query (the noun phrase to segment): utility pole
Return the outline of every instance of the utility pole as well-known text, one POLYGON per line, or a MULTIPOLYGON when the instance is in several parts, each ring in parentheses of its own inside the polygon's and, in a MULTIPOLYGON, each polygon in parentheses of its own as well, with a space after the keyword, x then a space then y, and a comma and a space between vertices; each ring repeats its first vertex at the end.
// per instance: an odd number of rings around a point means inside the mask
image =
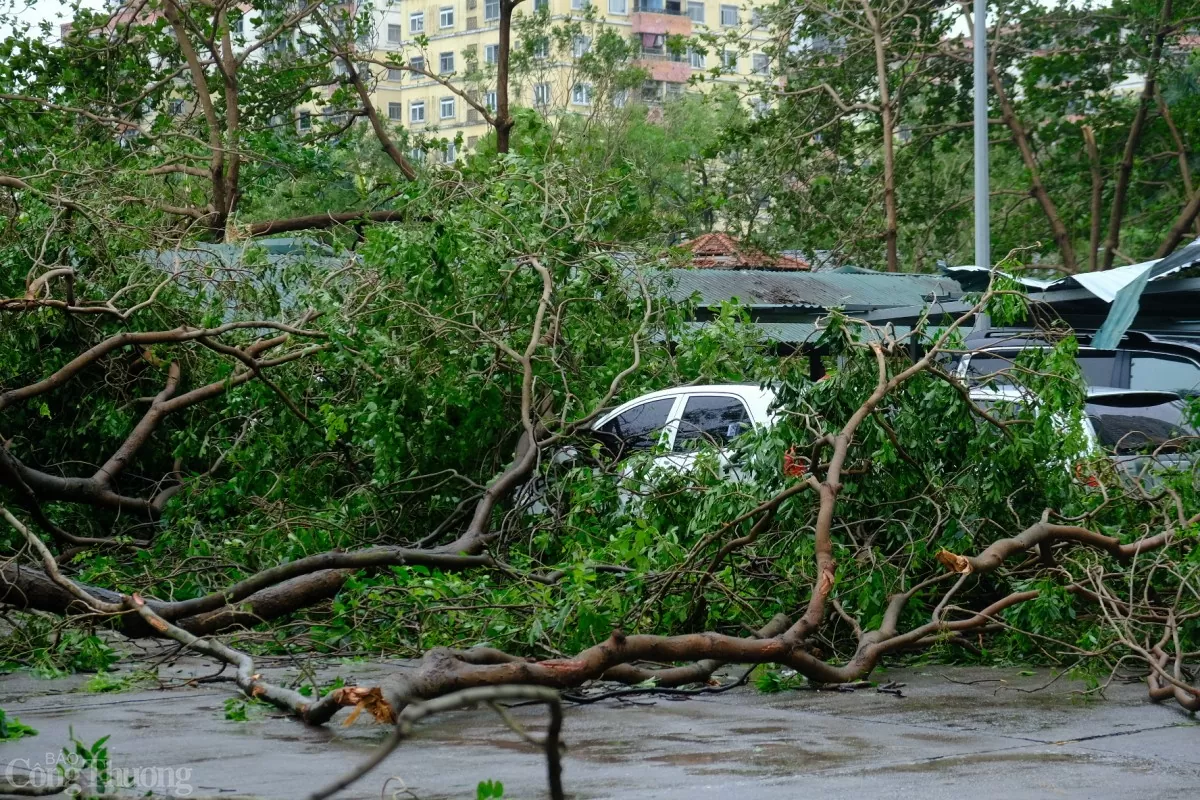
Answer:
POLYGON ((989 172, 988 115, 987 24, 987 0, 974 0, 974 204, 975 226, 975 264, 989 269, 992 265, 990 258, 990 197, 989 172))

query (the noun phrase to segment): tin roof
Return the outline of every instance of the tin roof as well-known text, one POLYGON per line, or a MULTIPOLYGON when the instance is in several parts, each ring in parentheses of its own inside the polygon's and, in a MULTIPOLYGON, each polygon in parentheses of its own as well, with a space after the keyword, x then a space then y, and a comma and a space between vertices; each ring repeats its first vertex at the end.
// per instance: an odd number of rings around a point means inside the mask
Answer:
POLYGON ((715 306, 735 298, 747 306, 788 306, 818 310, 839 307, 850 309, 870 309, 922 305, 936 299, 956 298, 962 294, 959 284, 951 278, 939 275, 870 273, 819 273, 767 270, 671 269, 664 272, 664 294, 680 303, 698 293, 701 306, 715 306))

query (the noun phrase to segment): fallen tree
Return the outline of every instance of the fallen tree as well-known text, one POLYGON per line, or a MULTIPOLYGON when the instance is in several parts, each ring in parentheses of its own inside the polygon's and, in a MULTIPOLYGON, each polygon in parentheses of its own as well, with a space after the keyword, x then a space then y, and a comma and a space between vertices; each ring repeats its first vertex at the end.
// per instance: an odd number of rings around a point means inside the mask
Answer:
MULTIPOLYGON (((0 274, 0 503, 4 511, 0 603, 19 612, 17 631, 49 641, 47 613, 77 627, 168 639, 236 667, 238 689, 318 725, 348 706, 402 726, 429 711, 521 690, 540 702, 597 680, 664 688, 708 683, 726 663, 786 665, 816 684, 854 681, 913 649, 984 663, 998 654, 1077 670, 1100 683, 1117 670, 1140 670, 1152 699, 1194 709, 1199 694, 1190 677, 1200 610, 1193 567, 1197 498, 1192 474, 1175 474, 1154 485, 1130 484, 1080 449, 1081 382, 1066 335, 1022 359, 1009 376, 1039 400, 1022 408, 983 406, 947 370, 969 318, 923 321, 913 332, 923 356, 892 332, 833 313, 820 335, 830 377, 813 383, 806 356, 769 361, 742 313, 731 305, 701 330, 659 296, 661 251, 624 245, 628 179, 511 154, 421 184, 401 218, 329 242, 336 257, 277 265, 251 246, 230 266, 200 262, 185 275, 163 273, 127 230, 68 267, 66 254, 82 252, 92 228, 76 229, 58 203, 38 205, 46 228, 36 243, 26 222, 4 241, 4 257, 23 267, 0 274), (690 471, 658 471, 653 450, 615 461, 588 433, 611 404, 667 385, 768 379, 779 395, 779 424, 737 438, 731 457, 749 480, 733 481, 715 447, 698 445, 690 471), (310 695, 264 680, 254 667, 254 631, 304 629, 287 647, 319 653, 370 652, 421 656, 421 667, 377 686, 352 686, 310 695)), ((1023 298, 998 287, 977 301, 998 319, 1023 298)))
MULTIPOLYGON (((634 360, 613 380, 602 400, 589 412, 563 425, 558 415, 535 415, 535 356, 543 343, 555 287, 549 271, 533 258, 524 267, 540 276, 541 289, 524 350, 492 339, 520 371, 520 418, 523 432, 516 456, 482 491, 467 525, 450 544, 412 548, 381 546, 350 552, 327 552, 268 568, 215 593, 184 601, 150 602, 137 594, 105 593, 64 578, 51 551, 9 511, 4 517, 41 557, 44 575, 13 564, 4 573, 6 598, 11 604, 21 591, 35 602, 29 605, 58 613, 85 612, 118 617, 129 635, 160 635, 238 667, 238 687, 313 724, 322 724, 344 705, 367 709, 379 719, 393 722, 411 705, 469 689, 521 684, 571 690, 596 679, 638 683, 652 679, 660 687, 707 681, 723 663, 785 664, 816 683, 848 683, 870 674, 883 656, 948 643, 971 646, 964 635, 996 631, 1009 625, 1006 612, 1045 596, 1047 588, 1018 588, 974 605, 964 601, 991 575, 1010 565, 1015 575, 1025 570, 1054 581, 1054 588, 1097 605, 1115 641, 1088 654, 1125 650, 1149 669, 1150 697, 1173 698, 1190 711, 1200 702, 1200 690, 1186 680, 1179 626, 1196 616, 1185 608, 1191 573, 1179 577, 1173 604, 1150 599, 1152 583, 1139 570, 1141 562, 1154 561, 1151 572, 1165 564, 1162 554, 1190 537, 1200 514, 1186 516, 1182 497, 1168 486, 1152 499, 1139 485, 1142 502, 1165 501, 1175 515, 1134 537, 1111 536, 1082 524, 1095 520, 1114 499, 1108 496, 1078 521, 1047 508, 1027 529, 993 541, 977 554, 939 551, 933 560, 943 568, 900 579, 908 587, 890 594, 877 625, 865 625, 839 601, 841 583, 834 554, 840 502, 846 481, 873 470, 858 453, 874 420, 894 442, 895 431, 879 415, 917 379, 949 384, 950 394, 984 428, 1003 438, 1021 423, 1036 429, 1050 414, 1039 408, 1032 417, 1003 420, 972 403, 941 367, 966 316, 932 334, 924 355, 909 363, 904 345, 883 331, 866 328, 867 337, 851 334, 848 320, 833 325, 851 352, 874 370, 874 382, 839 428, 815 437, 801 448, 809 453, 803 471, 791 470, 786 485, 750 511, 701 540, 647 600, 656 603, 708 548, 718 548, 698 584, 700 593, 722 562, 768 535, 782 508, 811 495, 813 581, 807 603, 795 618, 776 617, 753 637, 710 631, 670 635, 613 632, 605 639, 569 658, 533 659, 485 646, 471 649, 433 648, 424 657, 420 669, 379 687, 345 687, 316 700, 266 682, 253 669, 252 658, 214 639, 199 638, 238 618, 238 605, 249 602, 252 614, 271 591, 289 597, 283 607, 291 611, 341 588, 344 577, 357 568, 421 565, 443 571, 509 570, 494 552, 499 534, 491 530, 498 504, 533 475, 539 456, 583 429, 639 366, 635 339, 634 360), (821 658, 820 643, 831 618, 850 627, 854 645, 845 658, 821 658), (1147 580, 1142 600, 1116 588, 1112 578, 1147 580), (1063 564, 1090 550, 1104 559, 1075 574, 1063 564), (1141 633, 1148 625, 1162 631, 1152 646, 1141 633), (913 616, 914 599, 928 613, 922 621, 913 616), (738 524, 748 530, 742 537, 733 537, 738 524)), ((1009 292, 988 292, 971 313, 1009 299, 1009 292)), ((33 396, 34 389, 8 391, 4 398, 33 396)), ((53 376, 32 386, 51 388, 63 382, 53 376)), ((1057 471, 1052 462, 1039 465, 1052 479, 1057 471)), ((903 424, 895 407, 892 425, 903 424)), ((863 374, 846 370, 847 381, 863 374)), ((92 495, 71 496, 76 501, 90 500, 92 495)))

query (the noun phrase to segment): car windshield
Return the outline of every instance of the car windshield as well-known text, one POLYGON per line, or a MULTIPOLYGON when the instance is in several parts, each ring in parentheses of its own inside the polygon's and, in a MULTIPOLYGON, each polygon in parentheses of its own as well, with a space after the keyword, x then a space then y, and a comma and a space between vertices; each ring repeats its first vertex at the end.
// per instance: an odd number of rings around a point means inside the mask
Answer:
POLYGON ((1129 455, 1153 451, 1172 453, 1185 449, 1197 432, 1186 420, 1184 403, 1178 399, 1136 393, 1090 398, 1085 409, 1095 431, 1100 445, 1106 449, 1119 455, 1129 455))

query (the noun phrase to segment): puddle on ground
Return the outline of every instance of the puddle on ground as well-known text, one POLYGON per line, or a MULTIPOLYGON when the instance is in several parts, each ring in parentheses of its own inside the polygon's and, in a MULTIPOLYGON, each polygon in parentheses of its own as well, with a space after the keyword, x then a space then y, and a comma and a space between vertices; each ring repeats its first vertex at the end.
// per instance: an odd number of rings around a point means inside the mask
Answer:
POLYGON ((1023 763, 1040 766, 1052 763, 1061 763, 1093 760, 1088 756, 1062 752, 1033 752, 1021 750, 1010 752, 957 755, 917 762, 881 767, 879 771, 918 772, 937 772, 945 770, 959 770, 964 765, 978 766, 984 764, 1023 763))

